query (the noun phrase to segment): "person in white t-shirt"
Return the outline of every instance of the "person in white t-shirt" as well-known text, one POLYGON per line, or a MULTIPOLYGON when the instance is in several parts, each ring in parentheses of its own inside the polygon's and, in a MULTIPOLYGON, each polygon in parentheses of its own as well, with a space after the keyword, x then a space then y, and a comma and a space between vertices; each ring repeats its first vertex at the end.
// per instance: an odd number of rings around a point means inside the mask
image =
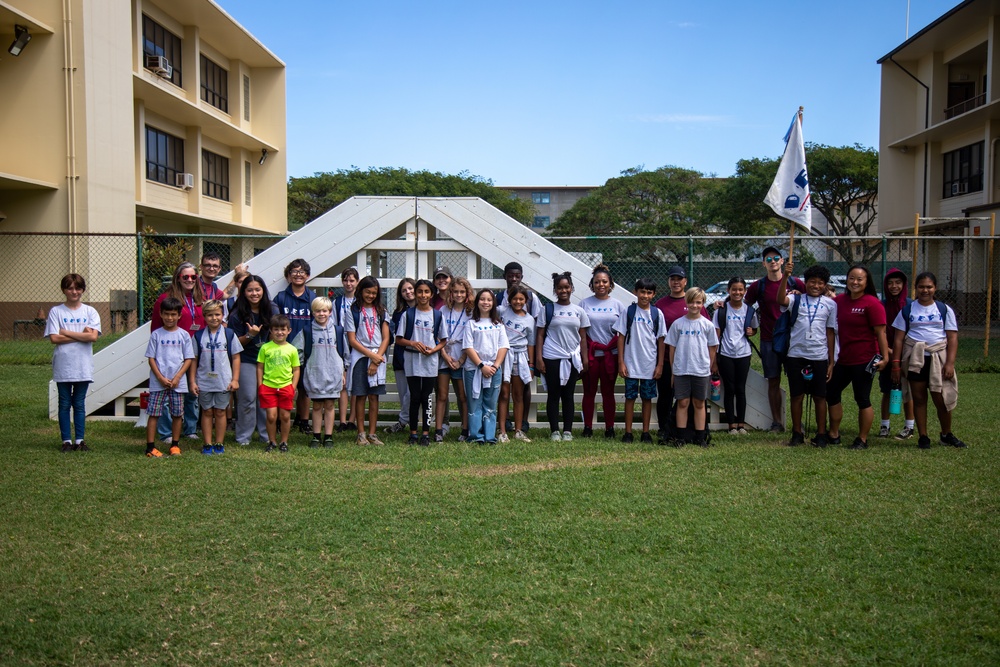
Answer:
POLYGON ((691 442, 703 447, 708 446, 706 403, 709 395, 710 377, 717 367, 716 358, 719 341, 713 323, 701 314, 707 297, 702 289, 695 287, 687 290, 685 297, 688 313, 674 321, 668 332, 666 342, 669 347, 669 358, 672 370, 674 395, 677 400, 676 425, 679 436, 677 444, 682 445, 691 442), (694 407, 694 437, 688 432, 688 407, 691 403, 694 407))
POLYGON ((731 435, 744 435, 748 433, 745 420, 747 403, 746 384, 749 373, 752 350, 749 340, 759 326, 759 317, 754 306, 745 303, 746 283, 741 277, 732 277, 727 284, 728 296, 722 305, 715 310, 712 318, 720 343, 717 361, 724 395, 723 401, 731 435))
POLYGON ((615 285, 608 267, 602 263, 594 268, 589 285, 594 294, 582 300, 579 305, 587 312, 591 325, 588 331, 588 371, 582 377, 584 389, 582 408, 584 422, 583 437, 593 436, 593 424, 595 413, 595 399, 600 385, 605 428, 605 437, 614 439, 614 424, 616 411, 615 388, 618 372, 618 347, 614 327, 627 307, 611 295, 615 285))
POLYGON ((635 293, 637 300, 633 307, 625 308, 613 328, 616 335, 618 371, 625 381, 625 432, 622 438, 623 444, 635 441, 632 431, 635 399, 641 398, 642 428, 640 442, 652 444, 653 440, 649 430, 652 411, 652 400, 657 397, 657 380, 661 377, 666 354, 664 342, 667 329, 662 313, 651 303, 656 294, 656 282, 647 278, 639 278, 635 284, 635 293))
POLYGON ((587 332, 590 326, 589 315, 578 305, 571 303, 571 296, 574 289, 571 272, 553 273, 553 289, 557 302, 543 309, 536 322, 536 369, 544 375, 548 395, 546 407, 552 441, 569 441, 573 439, 572 426, 575 409, 574 391, 581 373, 586 373, 588 368, 587 347, 587 332), (559 431, 560 419, 560 402, 563 430, 559 431))
POLYGON ((44 334, 56 348, 52 357, 53 375, 58 391, 58 418, 63 452, 76 451, 91 451, 85 443, 85 398, 90 384, 93 380, 93 344, 101 333, 100 316, 94 308, 82 303, 82 296, 86 289, 85 277, 72 272, 62 278, 61 288, 66 298, 65 303, 53 307, 48 314, 44 334), (76 438, 72 438, 70 411, 76 438))

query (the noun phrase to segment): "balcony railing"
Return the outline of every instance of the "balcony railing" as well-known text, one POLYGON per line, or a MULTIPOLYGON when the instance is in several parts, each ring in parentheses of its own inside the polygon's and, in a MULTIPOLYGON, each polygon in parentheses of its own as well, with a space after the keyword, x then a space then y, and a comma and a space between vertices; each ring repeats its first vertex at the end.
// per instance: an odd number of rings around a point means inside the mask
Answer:
POLYGON ((985 92, 968 99, 949 108, 945 109, 945 115, 946 119, 950 119, 976 108, 985 104, 986 96, 985 92))

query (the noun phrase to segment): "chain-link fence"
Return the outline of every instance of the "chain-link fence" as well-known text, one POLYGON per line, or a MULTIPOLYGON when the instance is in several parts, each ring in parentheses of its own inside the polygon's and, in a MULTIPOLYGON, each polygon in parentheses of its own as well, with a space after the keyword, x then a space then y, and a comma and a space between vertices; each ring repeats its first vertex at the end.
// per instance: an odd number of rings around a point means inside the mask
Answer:
MULTIPOLYGON (((0 233, 4 259, 0 264, 0 363, 49 363, 52 346, 41 338, 48 308, 64 300, 59 287, 62 276, 70 272, 80 273, 88 280, 84 301, 99 309, 104 329, 101 346, 148 320, 153 303, 181 260, 197 263, 206 252, 215 252, 222 259, 222 274, 286 237, 129 234, 68 235, 0 233)), ((834 288, 843 291, 849 266, 864 262, 876 277, 880 292, 882 278, 890 268, 902 269, 911 279, 917 272, 932 271, 938 278, 938 297, 955 308, 965 346, 971 353, 976 340, 983 341, 987 332, 987 312, 993 320, 998 317, 998 266, 991 258, 991 237, 894 236, 865 238, 817 237, 796 238, 794 249, 795 271, 799 276, 810 264, 821 263, 830 268, 834 288), (987 296, 992 285, 991 304, 987 296)), ((601 261, 609 266, 616 283, 630 289, 638 277, 652 278, 665 293, 669 268, 678 263, 688 272, 688 285, 705 288, 711 300, 724 298, 725 283, 736 275, 750 281, 763 276, 762 250, 772 244, 787 256, 788 239, 712 237, 560 237, 548 239, 592 267, 601 261)), ((371 270, 381 278, 388 306, 394 305, 396 285, 407 267, 405 251, 370 251, 361 275, 371 270)), ((470 264, 464 252, 437 251, 435 265, 448 265, 460 276, 470 264)), ((501 278, 502 269, 482 259, 474 263, 482 277, 501 278)), ((316 288, 340 276, 313 271, 316 288)), ((578 296, 589 294, 584 281, 578 287, 578 296)), ((551 297, 545 285, 536 287, 543 297, 551 297)))

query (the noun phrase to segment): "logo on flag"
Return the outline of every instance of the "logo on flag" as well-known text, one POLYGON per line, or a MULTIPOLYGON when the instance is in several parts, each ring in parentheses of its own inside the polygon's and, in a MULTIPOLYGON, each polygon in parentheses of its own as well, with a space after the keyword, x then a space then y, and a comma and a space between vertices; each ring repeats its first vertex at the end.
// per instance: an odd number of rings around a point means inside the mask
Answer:
POLYGON ((803 139, 801 129, 801 116, 796 112, 789 130, 785 137, 786 145, 777 173, 764 201, 780 216, 789 219, 807 229, 811 229, 811 211, 810 194, 803 139))

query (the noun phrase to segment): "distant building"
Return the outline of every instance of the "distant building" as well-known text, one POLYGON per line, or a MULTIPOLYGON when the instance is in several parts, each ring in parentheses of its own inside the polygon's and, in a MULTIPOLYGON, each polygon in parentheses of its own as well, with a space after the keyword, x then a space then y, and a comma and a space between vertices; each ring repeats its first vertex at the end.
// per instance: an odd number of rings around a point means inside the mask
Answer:
MULTIPOLYGON (((879 194, 879 232, 909 232, 914 226, 915 216, 944 218, 983 217, 999 209, 996 143, 1000 133, 1000 5, 990 0, 965 0, 880 59, 881 81, 879 194)), ((983 232, 980 222, 930 222, 927 227, 949 233, 978 235, 983 232)))
POLYGON ((533 203, 535 207, 535 214, 532 227, 538 230, 543 230, 556 221, 564 212, 568 210, 578 201, 599 186, 497 186, 501 189, 514 193, 517 197, 533 203))

